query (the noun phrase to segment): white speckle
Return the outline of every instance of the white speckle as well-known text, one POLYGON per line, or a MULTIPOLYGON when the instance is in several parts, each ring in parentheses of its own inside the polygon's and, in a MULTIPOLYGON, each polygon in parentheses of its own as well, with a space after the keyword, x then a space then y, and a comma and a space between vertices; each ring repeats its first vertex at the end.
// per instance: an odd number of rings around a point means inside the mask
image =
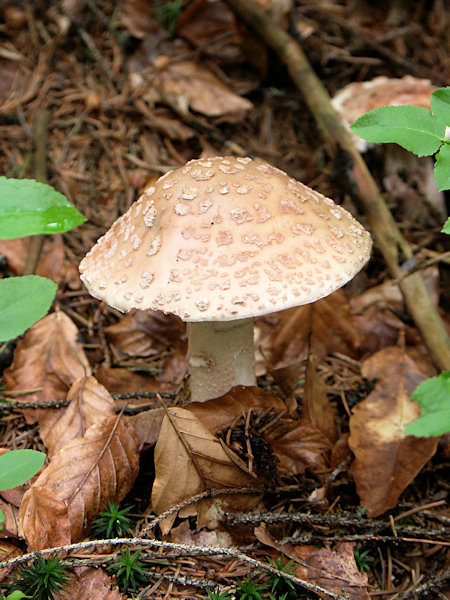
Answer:
POLYGON ((114 255, 118 245, 117 239, 113 239, 113 240, 110 247, 105 254, 105 258, 110 258, 114 255))
POLYGON ((255 203, 254 207, 258 214, 258 217, 257 222, 260 223, 264 222, 268 220, 272 217, 271 213, 265 205, 260 203, 255 203))
POLYGON ((218 246, 231 244, 233 242, 233 238, 232 234, 228 231, 219 231, 216 237, 216 242, 218 246))
POLYGON ((156 207, 151 206, 145 213, 144 211, 144 222, 147 227, 152 227, 154 223, 156 216, 157 212, 155 208, 156 207))
POLYGON ((200 181, 206 181, 210 179, 214 176, 215 173, 213 169, 201 170, 203 169, 193 169, 190 174, 193 179, 200 181))
POLYGON ((304 210, 298 206, 294 199, 290 198, 282 198, 280 202, 280 212, 283 214, 288 214, 292 213, 297 214, 304 214, 304 210))
POLYGON ((187 189, 183 189, 181 194, 181 198, 184 200, 192 200, 198 197, 198 188, 189 188, 187 189))
POLYGON ((163 184, 162 189, 166 190, 172 188, 175 183, 177 183, 177 181, 175 180, 171 180, 167 181, 163 184))
POLYGON ((179 203, 177 203, 174 207, 174 211, 177 215, 182 216, 184 216, 190 213, 190 209, 189 206, 179 203))
POLYGON ((253 219, 246 209, 239 208, 233 208, 230 212, 232 219, 238 224, 242 224, 249 221, 252 221, 253 219))
POLYGON ((192 250, 180 249, 176 257, 182 260, 188 260, 190 259, 192 255, 192 250))
POLYGON ((138 304, 142 303, 143 299, 143 296, 139 296, 135 295, 134 297, 134 301, 138 304))
POLYGON ((136 234, 134 234, 131 239, 133 248, 133 250, 137 250, 141 245, 142 243, 142 239, 136 234))
POLYGON ((340 228, 334 227, 330 227, 330 230, 333 235, 338 239, 344 237, 344 233, 340 228))
POLYGON ((316 229, 316 227, 310 224, 302 223, 297 223, 291 228, 292 232, 296 235, 305 234, 309 236, 313 234, 313 233, 316 229))
POLYGON ((152 186, 145 190, 145 195, 149 197, 153 195, 155 191, 155 187, 153 186, 152 186))
POLYGON ((236 174, 238 171, 238 169, 228 164, 225 164, 223 163, 218 165, 219 170, 226 174, 236 174))
POLYGON ((121 249, 118 255, 118 260, 123 260, 127 255, 127 251, 125 249, 121 249))
POLYGON ((155 238, 151 243, 148 251, 147 252, 147 256, 152 256, 156 254, 159 250, 161 246, 161 238, 158 234, 155 238))
POLYGON ((208 309, 209 305, 209 300, 205 298, 201 298, 197 300, 196 300, 195 304, 200 311, 205 311, 208 309))
POLYGON ((219 193, 223 195, 227 194, 228 192, 229 194, 229 188, 225 186, 226 187, 222 187, 219 189, 219 193))
POLYGON ((154 278, 154 274, 145 271, 141 274, 141 278, 140 287, 144 289, 148 288, 152 282, 154 278))
POLYGON ((133 259, 129 258, 125 261, 124 265, 127 269, 128 268, 132 266, 132 260, 133 259))
POLYGON ((244 195, 250 192, 252 188, 252 186, 246 185, 239 185, 241 186, 237 187, 237 193, 244 195))
POLYGON ((332 208, 330 208, 330 212, 333 216, 339 220, 342 219, 343 215, 343 211, 341 209, 334 207, 332 208))
POLYGON ((114 283, 116 285, 120 285, 127 282, 128 281, 128 277, 126 274, 122 274, 114 283))
POLYGON ((198 205, 198 214, 202 214, 206 212, 213 204, 213 202, 208 199, 206 199, 201 201, 200 201, 198 205))

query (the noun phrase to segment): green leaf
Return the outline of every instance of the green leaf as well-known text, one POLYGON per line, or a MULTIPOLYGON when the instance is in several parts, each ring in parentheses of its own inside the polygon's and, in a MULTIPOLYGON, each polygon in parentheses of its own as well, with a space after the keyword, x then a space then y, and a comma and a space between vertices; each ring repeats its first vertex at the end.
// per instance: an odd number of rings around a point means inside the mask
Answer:
POLYGON ((24 449, 22 450, 13 450, 0 455, 0 490, 11 489, 25 482, 38 472, 43 465, 45 460, 45 454, 31 449, 24 449))
POLYGON ((436 90, 432 93, 430 98, 431 108, 432 113, 437 117, 443 121, 448 125, 450 125, 450 85, 449 87, 441 88, 436 90))
POLYGON ((6 596, 6 600, 21 600, 24 598, 30 598, 30 596, 25 595, 22 591, 16 590, 6 596))
POLYGON ((450 189, 450 144, 443 144, 440 150, 436 156, 436 161, 434 169, 434 177, 439 191, 450 189))
POLYGON ((441 230, 442 232, 450 235, 450 217, 448 217, 446 223, 444 225, 443 229, 441 230))
POLYGON ((57 284, 51 280, 35 275, 0 279, 0 341, 6 341, 15 338, 23 333, 33 324, 46 315, 56 294, 57 284))
POLYGON ((9 239, 38 234, 51 234, 65 232, 83 223, 86 219, 67 199, 64 195, 54 190, 51 186, 28 179, 8 179, 0 176, 0 239, 9 239))
POLYGON ((414 391, 411 397, 411 400, 418 402, 421 408, 421 416, 407 425, 405 431, 407 435, 413 435, 417 437, 423 437, 440 436, 450 431, 450 371, 445 371, 438 376, 431 378, 421 383, 414 391))
POLYGON ((445 134, 445 123, 423 108, 407 105, 409 106, 387 106, 376 108, 361 116, 351 127, 353 132, 369 141, 379 143, 396 143, 419 156, 430 155, 434 154, 440 146, 445 134))

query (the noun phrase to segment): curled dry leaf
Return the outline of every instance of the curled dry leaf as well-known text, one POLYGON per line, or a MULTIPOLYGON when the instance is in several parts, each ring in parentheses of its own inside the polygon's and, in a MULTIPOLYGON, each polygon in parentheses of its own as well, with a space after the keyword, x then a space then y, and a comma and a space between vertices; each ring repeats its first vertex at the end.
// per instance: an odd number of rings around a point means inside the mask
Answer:
MULTIPOLYGON (((171 419, 165 415, 158 441, 155 448, 155 480, 152 492, 152 509, 159 514, 178 504, 183 500, 209 489, 240 487, 257 487, 257 481, 237 466, 222 447, 219 441, 190 410, 175 407, 168 409, 171 419)), ((218 506, 226 506, 227 510, 241 510, 248 507, 250 501, 248 496, 238 495, 234 496, 224 496, 213 501, 205 500, 183 511, 179 515, 186 516, 198 513, 198 529, 206 525, 211 517, 211 508, 216 511, 218 506)), ((168 533, 176 517, 174 513, 162 523, 163 533, 168 533)))
POLYGON ((360 337, 356 324, 356 318, 350 311, 347 297, 341 289, 327 297, 312 304, 292 308, 256 319, 255 340, 256 347, 261 349, 264 356, 269 362, 273 369, 280 369, 299 362, 307 356, 309 340, 320 360, 330 352, 338 352, 350 356, 355 356, 360 343, 360 337))
POLYGON ((75 438, 53 456, 49 465, 25 494, 19 514, 24 533, 30 548, 37 549, 56 546, 80 540, 97 514, 107 506, 108 501, 120 502, 130 489, 138 473, 138 463, 137 440, 132 428, 125 419, 112 416, 89 427, 83 437, 75 438))
MULTIPOLYGON (((39 388, 43 389, 16 398, 26 402, 44 402, 60 400, 65 400, 68 391, 73 382, 80 377, 91 374, 90 367, 82 346, 78 339, 78 330, 69 317, 60 311, 48 315, 31 327, 16 347, 13 363, 4 371, 4 379, 7 391, 23 391, 39 388)), ((51 421, 57 417, 58 409, 23 409, 24 416, 29 424, 39 421, 41 428, 47 419, 51 421)))
MULTIPOLYGON (((327 590, 351 600, 371 600, 367 590, 368 580, 367 574, 359 571, 353 554, 354 543, 344 542, 337 545, 334 550, 326 548, 318 549, 314 546, 294 546, 294 556, 302 561, 302 564, 296 567, 294 572, 296 576, 327 589, 327 590)), ((322 598, 326 596, 317 594, 322 598)))
MULTIPOLYGON (((0 538, 19 537, 21 533, 20 530, 18 516, 18 508, 0 498, 0 509, 3 513, 5 518, 1 524, 0 533, 0 538)), ((0 546, 0 551, 3 544, 1 541, 0 546)))
POLYGON ((236 94, 205 66, 197 62, 185 60, 169 63, 156 73, 152 86, 145 96, 151 103, 173 97, 178 104, 182 100, 186 107, 209 117, 214 117, 231 122, 237 122, 245 118, 246 114, 253 106, 250 101, 236 94))
POLYGON ((362 505, 367 508, 370 517, 375 517, 396 506, 399 497, 402 492, 436 451, 438 438, 418 438, 405 435, 404 426, 420 415, 419 405, 408 398, 418 384, 426 378, 414 362, 398 346, 380 351, 364 363, 362 373, 367 378, 380 378, 371 394, 354 408, 350 421, 350 430, 349 445, 355 456, 351 469, 362 505))
POLYGON ((180 342, 185 333, 185 326, 182 320, 175 315, 166 315, 160 311, 136 311, 127 315, 119 322, 104 329, 109 339, 123 353, 132 356, 151 356, 168 349, 180 342))
POLYGON ((317 372, 318 360, 314 352, 310 352, 309 354, 306 372, 305 386, 303 398, 303 416, 311 422, 311 424, 317 427, 331 443, 335 443, 338 437, 338 433, 336 423, 336 409, 330 402, 327 396, 327 391, 326 386, 317 372))
POLYGON ((67 395, 67 399, 70 403, 67 407, 59 410, 54 421, 49 419, 40 426, 40 435, 48 451, 50 457, 76 437, 82 437, 86 431, 91 425, 115 414, 115 407, 113 399, 107 390, 92 376, 80 378, 73 383, 67 395))
POLYGON ((72 570, 71 586, 58 596, 58 600, 125 600, 125 596, 120 593, 110 576, 102 569, 86 567, 79 567, 72 570))
MULTIPOLYGON (((37 265, 35 270, 35 274, 48 278, 59 284, 64 277, 64 248, 62 234, 58 234, 50 236, 46 236, 42 248, 37 265)), ((23 273, 29 251, 31 240, 31 236, 19 238, 8 240, 0 240, 0 254, 4 254, 8 260, 8 268, 17 275, 23 275, 23 273)))

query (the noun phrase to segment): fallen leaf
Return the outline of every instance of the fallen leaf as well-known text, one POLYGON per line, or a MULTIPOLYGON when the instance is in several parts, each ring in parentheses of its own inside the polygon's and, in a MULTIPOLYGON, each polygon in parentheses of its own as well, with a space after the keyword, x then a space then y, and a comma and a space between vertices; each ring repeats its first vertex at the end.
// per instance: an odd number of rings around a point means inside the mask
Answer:
POLYGON ((273 449, 279 461, 278 470, 281 476, 289 476, 301 474, 307 469, 319 475, 329 471, 328 458, 332 445, 322 432, 307 419, 301 418, 298 422, 290 421, 280 422, 280 426, 274 430, 269 431, 266 437, 273 449))
MULTIPOLYGON (((25 391, 42 387, 41 391, 33 392, 17 397, 17 401, 34 402, 62 401, 66 399, 67 392, 74 381, 80 377, 90 374, 91 370, 81 344, 78 340, 78 330, 69 317, 60 311, 48 315, 31 327, 19 342, 15 350, 13 363, 4 372, 4 380, 7 391, 25 391)), ((29 425, 37 421, 43 426, 46 419, 53 419, 59 409, 23 409, 23 413, 29 425)))
POLYGON ((357 352, 360 341, 360 335, 356 325, 356 317, 351 313, 345 292, 338 290, 327 297, 312 304, 296 307, 261 317, 256 320, 255 335, 255 346, 261 349, 262 353, 273 369, 280 369, 296 363, 307 357, 309 344, 312 347, 320 360, 331 352, 339 352, 348 356, 356 357, 357 352))
MULTIPOLYGON (((61 234, 49 236, 45 236, 37 265, 34 273, 52 280, 59 284, 65 278, 64 263, 64 248, 63 239, 61 234)), ((5 255, 8 260, 8 268, 16 275, 22 275, 30 249, 31 237, 26 237, 7 240, 0 239, 0 255, 5 255)))
POLYGON ((154 74, 152 85, 144 96, 149 103, 162 102, 168 97, 179 103, 181 99, 187 110, 191 109, 209 117, 220 118, 229 122, 237 122, 243 120, 253 105, 250 101, 236 94, 203 64, 193 61, 185 60, 170 62, 154 74))
POLYGON ((139 39, 142 39, 146 36, 153 33, 157 27, 157 24, 152 15, 152 11, 151 4, 146 0, 128 0, 120 2, 120 23, 125 26, 133 36, 139 39))
POLYGON ((273 409, 274 414, 278 414, 286 410, 285 405, 281 399, 255 386, 236 386, 221 397, 202 402, 194 402, 189 405, 189 409, 207 428, 210 432, 215 434, 229 427, 236 418, 248 412, 249 409, 256 410, 264 410, 273 409))
MULTIPOLYGON (((178 504, 183 500, 208 489, 239 487, 256 487, 256 480, 239 468, 230 458, 217 439, 190 410, 178 407, 168 408, 172 422, 165 415, 158 441, 155 447, 155 479, 152 492, 152 507, 155 513, 159 514, 178 504)), ((249 505, 249 496, 237 495, 217 498, 213 500, 205 500, 182 511, 181 516, 186 516, 198 513, 198 529, 206 526, 211 517, 211 505, 226 506, 228 511, 237 506, 242 510, 249 505)), ((160 525, 164 534, 168 533, 176 517, 176 513, 169 517, 160 525)))
POLYGON ((100 384, 96 380, 93 376, 79 378, 73 383, 67 395, 67 400, 71 403, 65 408, 61 409, 54 414, 54 418, 48 418, 40 427, 40 435, 48 451, 49 458, 76 437, 82 437, 88 428, 95 423, 103 421, 107 417, 115 415, 115 406, 114 401, 107 390, 100 384))
POLYGON ((317 370, 319 361, 315 353, 310 351, 306 371, 305 385, 303 399, 303 416, 319 429, 331 443, 335 443, 338 437, 338 433, 336 423, 336 409, 330 402, 327 396, 327 389, 325 384, 319 376, 317 370))
POLYGON ((61 545, 81 540, 93 519, 106 507, 109 501, 120 502, 129 491, 138 473, 138 463, 137 440, 132 428, 123 417, 119 420, 115 415, 89 427, 83 436, 72 440, 52 457, 49 465, 25 494, 19 513, 21 523, 30 549, 39 549, 61 545))
MULTIPOLYGON (((108 368, 101 364, 96 371, 96 379, 108 390, 110 394, 118 394, 127 393, 131 391, 138 393, 142 393, 149 392, 153 393, 160 392, 167 392, 174 391, 166 384, 162 384, 154 378, 139 374, 126 368, 108 368)), ((129 401, 131 405, 137 405, 141 404, 138 396, 129 401)), ((151 399, 146 398, 142 403, 152 403, 151 399)), ((117 401, 119 406, 121 401, 117 401)))
MULTIPOLYGON (((18 516, 18 508, 0 498, 0 509, 3 513, 5 518, 1 524, 0 531, 0 538, 19 537, 21 536, 21 534, 18 516)), ((1 541, 0 546, 0 551, 3 544, 1 541)))
MULTIPOLYGON (((322 587, 340 596, 344 595, 350 600, 371 600, 367 590, 368 580, 367 574, 359 571, 355 560, 353 550, 355 543, 351 542, 341 542, 333 550, 326 548, 318 549, 314 546, 294 546, 294 555, 303 562, 300 566, 296 566, 294 574, 299 577, 314 584, 322 587)), ((327 598, 319 593, 319 597, 327 598)))
POLYGON ((185 326, 182 320, 175 315, 166 315, 160 311, 136 311, 125 316, 120 322, 106 328, 105 332, 108 338, 124 355, 148 357, 157 354, 179 343, 185 335, 185 326))
POLYGON ((139 451, 141 451, 144 446, 150 446, 156 444, 160 434, 161 427, 165 414, 163 408, 156 408, 141 412, 127 418, 134 428, 137 437, 139 441, 139 451))
MULTIPOLYGON (((6 540, 2 540, 0 546, 0 562, 7 561, 22 555, 23 553, 19 548, 12 543, 6 540)), ((11 574, 12 568, 6 567, 0 570, 0 582, 2 582, 11 574)))
POLYGON ((369 517, 375 517, 396 506, 399 496, 435 452, 438 444, 438 438, 418 438, 405 435, 405 425, 421 414, 418 404, 409 400, 410 396, 419 383, 426 378, 413 361, 398 347, 391 347, 377 353, 365 362, 362 369, 363 376, 369 379, 379 378, 378 382, 367 398, 354 407, 350 422, 349 446, 355 455, 351 470, 362 505, 367 508, 369 517))
POLYGON ((72 570, 72 577, 70 587, 65 589, 65 591, 58 596, 58 600, 125 600, 125 596, 121 594, 113 580, 106 572, 99 568, 83 567, 79 567, 72 570))

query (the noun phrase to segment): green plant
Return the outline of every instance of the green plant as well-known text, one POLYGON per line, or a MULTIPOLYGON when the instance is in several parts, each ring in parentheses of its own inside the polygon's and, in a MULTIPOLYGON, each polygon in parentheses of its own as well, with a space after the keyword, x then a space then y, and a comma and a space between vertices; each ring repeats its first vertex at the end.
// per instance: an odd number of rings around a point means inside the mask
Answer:
MULTIPOLYGON (((281 598, 285 599, 290 598, 297 598, 297 593, 293 582, 277 574, 269 574, 270 578, 269 582, 271 595, 275 593, 281 598)), ((292 575, 294 571, 294 561, 291 560, 285 564, 284 563, 285 558, 283 554, 275 561, 271 557, 267 557, 268 563, 280 571, 287 574, 292 575)))
POLYGON ((354 556, 358 569, 362 572, 371 572, 371 568, 369 563, 373 561, 374 559, 368 555, 370 550, 366 550, 361 552, 355 546, 354 551, 354 556))
POLYGON ((131 533, 131 528, 132 522, 130 518, 126 516, 126 513, 131 510, 132 506, 119 510, 119 506, 115 501, 110 501, 106 510, 100 513, 98 517, 94 520, 92 530, 95 535, 103 538, 126 537, 131 533))
MULTIPOLYGON (((66 231, 82 223, 85 219, 64 196, 48 185, 27 179, 19 180, 0 177, 0 239, 8 239, 24 237, 32 235, 58 233, 66 231)), ((57 287, 53 281, 34 275, 0 279, 0 341, 7 341, 20 335, 47 313, 55 296, 57 287)))
POLYGON ((0 596, 0 600, 20 600, 24 598, 29 598, 31 597, 24 594, 24 593, 18 590, 16 590, 5 596, 0 596))
POLYGON ((248 573, 245 581, 241 582, 237 582, 237 586, 236 591, 238 600, 265 600, 266 596, 260 594, 267 594, 267 586, 264 584, 260 585, 256 585, 250 578, 248 573))
POLYGON ((110 568, 115 571, 117 582, 120 588, 126 593, 130 587, 135 589, 141 584, 146 582, 146 576, 144 570, 144 564, 138 560, 141 552, 141 550, 137 550, 132 555, 127 547, 126 550, 121 550, 121 556, 118 561, 112 564, 110 568))
MULTIPOLYGON (((430 110, 413 106, 384 106, 368 112, 355 121, 351 127, 353 132, 371 142, 393 142, 420 156, 435 155, 436 159, 434 170, 434 176, 439 191, 450 189, 450 139, 446 139, 446 127, 450 127, 450 87, 436 89, 430 96, 430 110)), ((422 415, 406 426, 405 434, 420 437, 438 436, 450 431, 450 371, 446 371, 423 382, 414 390, 411 399, 419 403, 422 415)), ((443 233, 450 234, 450 218, 448 218, 442 229, 443 233)))
POLYGON ((19 591, 35 600, 54 600, 56 594, 62 591, 68 584, 70 575, 67 565, 58 557, 43 558, 41 555, 37 555, 29 566, 22 566, 18 571, 18 578, 14 583, 14 587, 19 591))
POLYGON ((213 591, 207 590, 207 592, 209 600, 230 600, 230 597, 227 592, 215 591, 213 591))
MULTIPOLYGON (((45 460, 45 454, 34 450, 22 449, 20 450, 13 450, 0 455, 0 490, 11 489, 20 485, 36 474, 43 465, 45 460)), ((4 514, 0 509, 0 523, 4 521, 4 514)))
POLYGON ((173 39, 178 19, 182 11, 182 0, 174 0, 170 2, 165 2, 160 6, 156 10, 156 16, 158 20, 167 25, 168 35, 169 39, 173 39))

